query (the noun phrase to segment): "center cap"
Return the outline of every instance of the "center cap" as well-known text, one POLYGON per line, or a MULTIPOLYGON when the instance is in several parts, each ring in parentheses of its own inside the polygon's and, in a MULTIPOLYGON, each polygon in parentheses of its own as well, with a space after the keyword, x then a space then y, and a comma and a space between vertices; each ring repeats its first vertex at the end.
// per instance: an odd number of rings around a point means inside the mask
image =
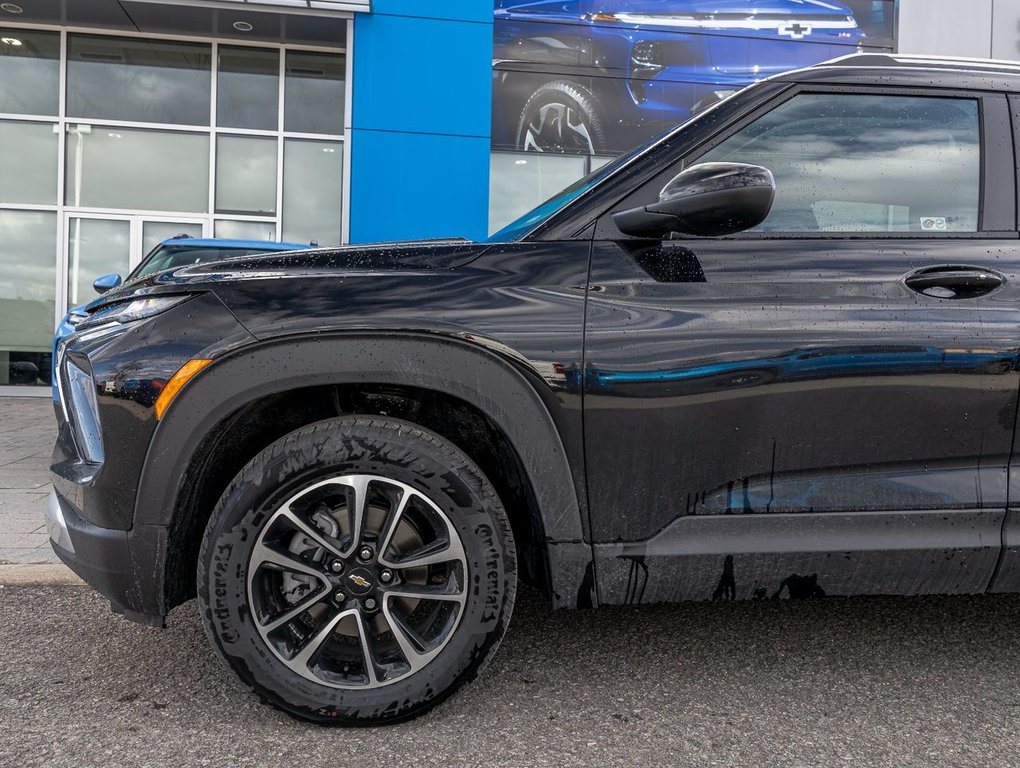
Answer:
POLYGON ((362 568, 356 568, 349 573, 345 579, 347 588, 352 594, 360 596, 368 593, 373 589, 375 580, 373 575, 368 569, 362 568))

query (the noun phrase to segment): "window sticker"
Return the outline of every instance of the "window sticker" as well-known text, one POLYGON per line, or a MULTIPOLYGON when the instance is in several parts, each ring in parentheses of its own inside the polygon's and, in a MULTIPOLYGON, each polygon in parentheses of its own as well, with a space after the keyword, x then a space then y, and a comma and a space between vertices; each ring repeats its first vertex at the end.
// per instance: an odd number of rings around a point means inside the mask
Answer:
POLYGON ((920 221, 922 231, 948 231, 947 217, 921 217, 920 221))

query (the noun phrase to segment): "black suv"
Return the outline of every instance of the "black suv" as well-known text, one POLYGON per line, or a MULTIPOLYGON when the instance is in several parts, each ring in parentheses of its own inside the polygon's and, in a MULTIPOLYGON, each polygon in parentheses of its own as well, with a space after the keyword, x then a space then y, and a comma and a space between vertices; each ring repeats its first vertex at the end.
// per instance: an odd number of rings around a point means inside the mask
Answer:
POLYGON ((434 241, 256 256, 178 268, 128 283, 100 298, 59 350, 60 422, 48 516, 56 553, 131 619, 154 624, 197 592, 212 645, 245 684, 290 714, 321 723, 372 724, 410 718, 441 701, 477 674, 507 629, 519 577, 536 585, 560 608, 686 600, 1020 591, 1020 466, 1014 461, 1020 368, 1020 300, 1016 140, 1020 126, 1020 66, 862 54, 769 79, 719 103, 683 126, 596 172, 484 242, 434 241))

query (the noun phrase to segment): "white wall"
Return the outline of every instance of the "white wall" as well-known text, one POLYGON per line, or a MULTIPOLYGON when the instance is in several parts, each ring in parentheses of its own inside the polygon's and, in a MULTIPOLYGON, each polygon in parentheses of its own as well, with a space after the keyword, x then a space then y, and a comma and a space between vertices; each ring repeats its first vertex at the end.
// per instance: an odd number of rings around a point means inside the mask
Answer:
POLYGON ((899 31, 899 52, 907 53, 1020 60, 1020 0, 900 0, 899 31))
POLYGON ((991 54, 991 43, 994 0, 900 0, 898 49, 901 53, 941 55, 988 58, 991 54))
POLYGON ((994 0, 994 15, 992 29, 992 58, 1007 59, 1015 60, 1020 59, 1020 0, 994 0))

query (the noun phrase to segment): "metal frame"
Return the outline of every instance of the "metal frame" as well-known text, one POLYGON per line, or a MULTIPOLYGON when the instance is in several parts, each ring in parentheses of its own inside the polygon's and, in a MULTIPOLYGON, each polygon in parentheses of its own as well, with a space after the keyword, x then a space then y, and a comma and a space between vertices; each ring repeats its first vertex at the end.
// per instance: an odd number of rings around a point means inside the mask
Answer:
MULTIPOLYGON (((0 113, 0 121, 56 125, 58 136, 56 204, 0 204, 0 209, 51 212, 56 213, 55 292, 54 328, 61 321, 68 304, 68 224, 74 218, 130 219, 131 224, 131 248, 130 263, 133 268, 144 254, 140 254, 142 222, 151 220, 189 223, 202 222, 204 236, 214 236, 216 222, 221 220, 264 222, 273 226, 276 239, 282 239, 284 147, 288 139, 340 142, 343 155, 341 211, 341 244, 346 244, 349 238, 350 142, 352 79, 351 43, 354 30, 353 18, 348 17, 346 45, 331 47, 167 34, 155 34, 99 28, 51 25, 2 20, 0 27, 59 33, 60 39, 58 115, 35 115, 0 113), (185 125, 71 117, 67 112, 68 37, 71 33, 163 41, 196 42, 209 45, 211 54, 209 125, 185 125), (207 208, 206 212, 122 209, 67 205, 65 188, 68 128, 80 124, 109 128, 142 129, 201 134, 209 137, 209 174, 207 208), (277 124, 275 130, 263 130, 222 127, 217 124, 218 53, 221 45, 276 50, 279 60, 277 124), (317 134, 284 130, 286 55, 291 51, 345 55, 345 101, 342 134, 317 134), (271 215, 217 213, 215 208, 217 141, 220 135, 273 138, 277 141, 276 212, 271 215)), ((48 394, 45 388, 0 385, 0 396, 48 394)))

